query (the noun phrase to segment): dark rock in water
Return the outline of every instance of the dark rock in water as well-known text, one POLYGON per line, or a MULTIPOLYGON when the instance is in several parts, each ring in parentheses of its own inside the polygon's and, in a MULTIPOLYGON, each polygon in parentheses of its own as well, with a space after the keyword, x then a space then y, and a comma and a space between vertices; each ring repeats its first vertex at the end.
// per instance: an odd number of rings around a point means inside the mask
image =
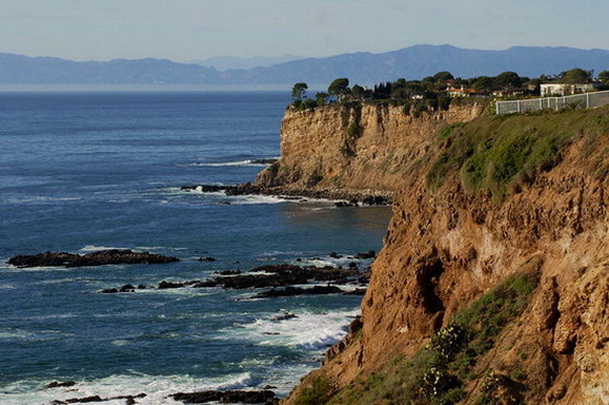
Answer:
POLYGON ((356 254, 354 257, 356 259, 365 259, 374 258, 376 254, 374 250, 370 250, 369 252, 361 253, 356 254))
POLYGON ((135 291, 135 287, 134 286, 130 284, 126 284, 120 288, 119 292, 133 292, 135 291))
POLYGON ((268 158, 264 159, 264 158, 262 159, 255 159, 251 161, 251 164, 255 164, 270 165, 276 163, 278 159, 272 158, 268 158))
POLYGON ((362 202, 363 205, 374 206, 380 206, 389 205, 390 203, 390 199, 386 197, 376 195, 378 196, 368 196, 363 199, 362 202))
POLYGON ((146 286, 144 285, 140 285, 142 284, 138 285, 137 289, 146 289, 146 286))
POLYGON ((268 298, 281 297, 303 295, 311 295, 334 294, 341 293, 344 291, 339 288, 334 286, 315 286, 310 288, 290 287, 286 287, 282 289, 273 289, 256 294, 251 298, 268 298))
POLYGON ((216 261, 216 259, 212 257, 202 257, 198 259, 198 261, 205 262, 212 262, 216 261))
POLYGON ((219 277, 200 283, 196 287, 206 287, 219 286, 225 288, 238 289, 253 288, 276 287, 288 286, 296 284, 306 284, 311 280, 325 282, 340 283, 344 283, 356 277, 360 277, 357 269, 342 269, 329 266, 323 268, 312 266, 304 267, 288 264, 280 264, 278 265, 269 265, 257 267, 251 270, 252 273, 258 273, 263 272, 272 274, 246 274, 227 277, 219 277))
POLYGON ((134 396, 134 395, 121 396, 108 398, 103 401, 107 401, 124 399, 126 400, 125 405, 133 405, 137 403, 135 400, 137 398, 143 398, 147 396, 148 395, 144 393, 140 393, 140 394, 134 396))
POLYGON ((181 190, 186 191, 211 192, 218 192, 226 190, 226 186, 210 185, 194 185, 192 186, 185 186, 181 187, 181 190))
POLYGON ((77 403, 81 403, 104 402, 125 399, 127 404, 136 404, 135 398, 143 398, 148 395, 144 393, 141 393, 137 395, 120 396, 108 398, 102 398, 96 395, 82 398, 76 398, 68 399, 63 401, 57 400, 51 402, 51 405, 63 405, 77 403))
POLYGON ((358 206, 357 202, 353 203, 353 202, 340 201, 335 203, 335 206, 338 208, 357 207, 358 206))
MULTIPOLYGON (((157 288, 162 289, 185 288, 200 288, 219 287, 231 289, 262 288, 269 287, 284 287, 299 284, 307 284, 311 281, 338 284, 353 283, 362 277, 357 268, 346 269, 329 266, 323 267, 308 266, 304 267, 290 264, 280 264, 256 267, 247 274, 241 274, 241 270, 227 270, 215 272, 221 276, 205 280, 197 280, 178 282, 161 281, 157 288), (263 272, 268 274, 258 274, 263 272)), ((340 289, 332 291, 333 287, 323 287, 319 286, 303 290, 302 294, 320 294, 341 293, 340 289)), ((101 293, 134 292, 136 288, 131 283, 121 287, 102 290, 101 293)), ((291 290, 283 295, 299 295, 298 290, 291 290)), ((145 286, 141 285, 136 289, 145 288, 145 286)))
POLYGON ((160 289, 164 289, 179 288, 186 286, 185 285, 184 283, 174 282, 176 283, 171 282, 163 281, 159 284, 158 288, 160 289))
POLYGON ((365 295, 365 294, 367 290, 366 288, 357 288, 357 289, 343 293, 346 295, 357 295, 361 296, 365 295))
POLYGON ((47 252, 34 255, 20 255, 12 257, 7 263, 21 268, 48 266, 75 267, 96 266, 111 264, 154 264, 174 262, 180 261, 178 258, 143 252, 135 252, 128 250, 111 249, 113 250, 108 250, 93 252, 81 255, 64 252, 47 252))
POLYGON ((263 187, 259 186, 253 184, 248 182, 246 183, 229 187, 225 190, 225 193, 230 196, 245 195, 258 195, 263 194, 263 187))
POLYGON ((215 271, 214 274, 225 275, 236 275, 241 274, 241 271, 239 270, 225 270, 221 271, 215 271))
POLYGON ((225 391, 209 390, 211 391, 206 391, 191 393, 179 393, 170 395, 174 400, 182 402, 186 404, 198 404, 216 401, 222 403, 234 403, 257 404, 263 404, 274 405, 279 403, 279 398, 276 397, 274 392, 269 390, 255 391, 225 391))
POLYGON ((329 257, 336 259, 339 259, 343 257, 343 256, 336 253, 337 252, 333 252, 329 254, 329 257))
POLYGON ((276 322, 278 322, 290 319, 296 318, 299 317, 295 314, 286 312, 285 313, 272 318, 271 321, 276 322))
POLYGON ((94 396, 85 397, 81 398, 77 398, 67 399, 63 401, 56 400, 52 402, 51 401, 51 405, 61 405, 79 403, 83 403, 102 402, 105 400, 100 397, 96 395, 94 396))
POLYGON ((350 262, 348 265, 349 269, 357 269, 357 263, 353 262, 350 262))
POLYGON ((75 381, 67 381, 63 382, 53 381, 45 386, 44 388, 50 389, 52 388, 67 387, 71 387, 77 384, 76 383, 75 381))

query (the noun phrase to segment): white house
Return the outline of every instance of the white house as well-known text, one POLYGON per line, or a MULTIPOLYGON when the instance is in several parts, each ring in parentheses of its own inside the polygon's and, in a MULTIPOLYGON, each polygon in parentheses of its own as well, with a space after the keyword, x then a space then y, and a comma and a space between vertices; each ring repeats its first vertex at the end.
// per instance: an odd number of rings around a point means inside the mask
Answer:
POLYGON ((540 93, 541 97, 558 96, 562 96, 575 94, 589 92, 594 90, 599 87, 598 83, 567 84, 561 83, 547 83, 545 84, 540 84, 540 93))

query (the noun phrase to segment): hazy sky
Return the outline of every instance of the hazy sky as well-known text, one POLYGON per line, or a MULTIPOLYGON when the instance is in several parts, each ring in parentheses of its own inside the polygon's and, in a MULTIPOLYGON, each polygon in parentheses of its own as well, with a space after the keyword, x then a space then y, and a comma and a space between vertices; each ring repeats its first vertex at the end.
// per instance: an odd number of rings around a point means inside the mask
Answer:
POLYGON ((155 57, 182 61, 219 56, 279 56, 285 54, 308 56, 328 56, 348 52, 367 51, 375 53, 399 49, 417 44, 449 44, 464 48, 487 49, 505 49, 513 45, 562 46, 609 49, 609 32, 606 26, 609 4, 608 0, 344 0, 0 0, 0 52, 24 54, 30 56, 54 56, 78 60, 108 60, 114 58, 130 58, 155 57))

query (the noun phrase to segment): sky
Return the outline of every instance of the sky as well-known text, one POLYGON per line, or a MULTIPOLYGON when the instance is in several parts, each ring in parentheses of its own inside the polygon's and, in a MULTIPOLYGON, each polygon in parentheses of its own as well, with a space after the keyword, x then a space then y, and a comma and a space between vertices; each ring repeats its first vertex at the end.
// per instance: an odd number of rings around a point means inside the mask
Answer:
POLYGON ((52 56, 75 60, 108 60, 117 58, 136 59, 150 57, 184 61, 197 60, 220 56, 248 57, 293 54, 305 57, 322 57, 360 51, 378 53, 396 50, 418 44, 448 44, 462 48, 500 50, 515 46, 565 46, 586 49, 598 48, 609 49, 609 37, 606 26, 606 17, 609 13, 609 1, 605 0, 416 0, 114 0, 0 0, 0 52, 21 54, 29 56, 52 56))

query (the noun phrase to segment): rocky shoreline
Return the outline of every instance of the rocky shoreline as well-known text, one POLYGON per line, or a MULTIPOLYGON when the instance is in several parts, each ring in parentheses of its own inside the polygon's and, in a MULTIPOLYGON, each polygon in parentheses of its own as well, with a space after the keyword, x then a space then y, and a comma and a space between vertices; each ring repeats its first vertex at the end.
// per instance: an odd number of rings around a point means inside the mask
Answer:
POLYGON ((298 200, 315 199, 321 199, 334 200, 339 201, 335 204, 340 207, 371 206, 382 206, 391 205, 393 196, 391 192, 382 193, 370 190, 357 192, 337 189, 304 189, 288 188, 279 186, 273 187, 265 186, 252 183, 239 184, 239 185, 228 186, 208 185, 203 184, 180 187, 182 191, 193 192, 193 191, 207 193, 218 192, 222 192, 228 196, 261 195, 278 197, 298 200))
MULTIPOLYGON (((118 287, 104 289, 98 292, 106 294, 131 293, 146 289, 155 289, 159 290, 185 288, 212 288, 237 289, 272 288, 251 296, 250 299, 270 298, 303 295, 339 294, 354 295, 363 295, 369 282, 370 272, 369 268, 360 270, 355 261, 349 263, 348 268, 327 266, 323 267, 309 266, 300 266, 292 264, 281 264, 260 266, 243 273, 239 270, 232 270, 217 272, 218 276, 201 280, 175 281, 168 281, 164 280, 155 286, 128 284, 118 287), (352 290, 346 290, 335 285, 356 287, 352 290), (299 287, 310 283, 318 283, 308 287, 299 287)), ((354 260, 374 258, 374 251, 349 256, 354 260)))
MULTIPOLYGON (((118 288, 109 288, 98 292, 106 294, 121 293, 133 293, 139 290, 152 289, 196 288, 215 287, 230 289, 258 289, 268 287, 272 288, 253 295, 247 299, 259 299, 303 295, 339 294, 364 295, 371 273, 370 267, 360 268, 357 261, 375 258, 375 250, 348 256, 342 256, 335 253, 328 254, 331 258, 353 260, 347 263, 346 268, 329 266, 317 267, 312 265, 302 266, 288 263, 259 266, 244 272, 237 270, 215 271, 216 276, 208 279, 175 282, 163 280, 155 286, 151 286, 127 284, 118 288), (348 291, 335 285, 350 285, 353 290, 348 291), (310 287, 294 286, 312 283, 310 287)), ((268 385, 258 390, 209 390, 194 392, 170 394, 166 397, 186 404, 221 403, 261 404, 275 405, 280 403, 280 399, 272 389, 277 387, 268 385)), ((124 395, 106 398, 96 395, 51 401, 50 405, 60 405, 124 400, 126 405, 138 404, 138 399, 147 397, 146 392, 135 395, 124 395)), ((361 323, 358 317, 350 324, 347 337, 333 345, 324 356, 325 361, 344 349, 344 345, 361 329, 361 323)), ((69 388, 78 393, 78 383, 74 381, 54 381, 44 386, 44 389, 69 388)), ((281 310, 271 321, 278 323, 294 318, 299 318, 297 314, 281 310)), ((265 334, 278 335, 278 332, 264 332, 265 334)))
MULTIPOLYGON (((179 393, 172 394, 167 397, 186 404, 200 404, 213 402, 220 403, 260 404, 273 405, 278 404, 280 400, 273 391, 266 389, 260 390, 210 390, 188 393, 179 393)), ((71 398, 63 400, 54 400, 49 405, 61 405, 87 403, 96 403, 121 400, 125 400, 125 405, 134 405, 139 403, 135 400, 147 397, 146 393, 140 393, 136 395, 126 395, 104 398, 98 395, 71 398)), ((73 387, 78 385, 75 381, 71 381, 61 382, 55 381, 46 385, 43 389, 50 389, 64 387, 73 387)))
POLYGON ((76 254, 65 252, 47 252, 31 255, 18 255, 11 258, 6 263, 20 268, 43 267, 85 267, 98 266, 112 264, 161 264, 175 262, 179 261, 179 258, 146 252, 134 252, 128 249, 123 250, 117 249, 112 249, 93 252, 85 254, 76 254))

